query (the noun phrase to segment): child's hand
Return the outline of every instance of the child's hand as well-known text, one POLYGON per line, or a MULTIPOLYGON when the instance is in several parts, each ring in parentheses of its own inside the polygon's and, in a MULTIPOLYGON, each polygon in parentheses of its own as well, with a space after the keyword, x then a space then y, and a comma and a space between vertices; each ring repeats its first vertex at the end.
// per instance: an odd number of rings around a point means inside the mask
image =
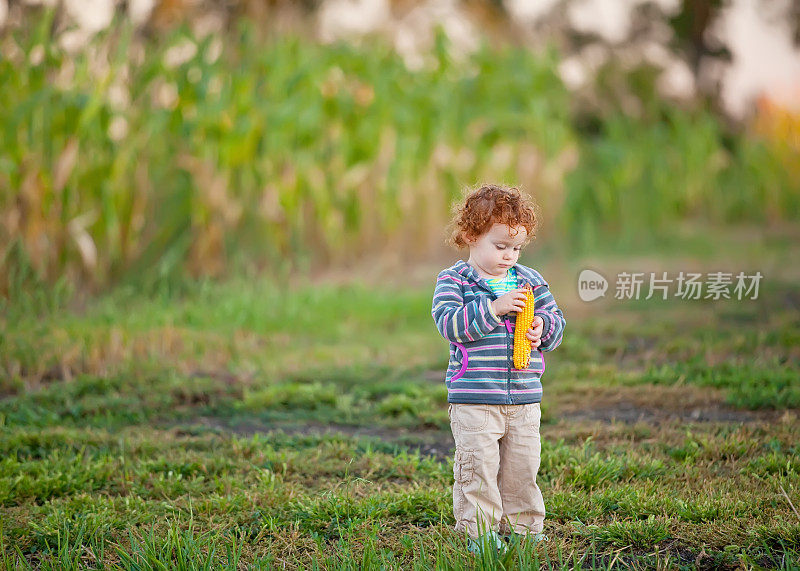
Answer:
POLYGON ((531 342, 532 347, 535 348, 539 346, 541 342, 541 337, 543 330, 543 319, 539 316, 535 316, 531 326, 526 333, 526 336, 531 342))
POLYGON ((525 306, 527 297, 524 289, 518 288, 519 289, 512 290, 492 301, 491 304, 494 311, 497 316, 505 315, 511 312, 520 312, 525 306))

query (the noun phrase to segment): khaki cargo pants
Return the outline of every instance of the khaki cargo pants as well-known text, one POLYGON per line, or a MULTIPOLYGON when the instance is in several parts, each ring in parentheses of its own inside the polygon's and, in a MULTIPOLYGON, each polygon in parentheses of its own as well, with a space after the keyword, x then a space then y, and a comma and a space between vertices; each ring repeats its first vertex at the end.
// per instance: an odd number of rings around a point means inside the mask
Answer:
POLYGON ((471 538, 492 529, 502 534, 517 533, 538 533, 542 531, 545 512, 542 494, 536 482, 537 473, 540 465, 541 443, 539 430, 541 417, 540 403, 516 405, 464 404, 450 403, 448 408, 451 426, 456 446, 454 468, 453 505, 456 531, 466 531, 471 538))

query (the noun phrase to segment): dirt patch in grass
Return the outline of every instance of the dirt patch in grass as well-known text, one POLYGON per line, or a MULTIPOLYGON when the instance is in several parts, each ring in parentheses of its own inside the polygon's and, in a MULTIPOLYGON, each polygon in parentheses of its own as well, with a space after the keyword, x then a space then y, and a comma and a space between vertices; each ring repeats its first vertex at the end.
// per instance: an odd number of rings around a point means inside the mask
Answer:
POLYGON ((560 418, 567 421, 578 420, 592 420, 606 422, 618 421, 628 423, 644 422, 658 424, 677 421, 696 422, 763 422, 767 416, 770 420, 779 418, 781 413, 771 413, 744 411, 717 404, 709 407, 700 407, 681 410, 638 406, 634 403, 626 402, 595 406, 588 410, 561 411, 560 418))
POLYGON ((746 423, 775 421, 783 415, 785 411, 767 410, 750 411, 736 408, 724 403, 724 392, 718 389, 688 385, 640 385, 636 386, 609 387, 591 386, 580 392, 573 391, 555 396, 555 417, 569 421, 587 420, 609 422, 619 421, 628 423, 645 422, 657 424, 676 421, 693 422, 715 422, 746 423))
MULTIPOLYGON (((719 390, 686 386, 659 386, 646 385, 630 387, 589 387, 585 391, 554 395, 552 407, 543 423, 551 426, 550 435, 557 434, 564 428, 596 431, 605 426, 621 423, 628 425, 643 423, 647 425, 669 427, 697 423, 703 424, 726 423, 766 424, 779 422, 788 415, 798 416, 798 411, 742 410, 723 404, 719 390)), ((336 435, 373 441, 384 448, 396 446, 398 451, 418 452, 423 456, 434 457, 441 462, 453 457, 454 441, 449 430, 390 427, 377 425, 363 426, 318 422, 270 423, 256 419, 234 420, 210 416, 199 416, 171 427, 180 434, 211 430, 243 436, 281 432, 288 435, 306 435, 311 436, 336 435)))
POLYGON ((271 424, 255 420, 230 422, 223 418, 202 416, 173 427, 179 434, 193 433, 199 429, 211 429, 243 436, 251 436, 255 434, 267 434, 273 432, 282 432, 289 435, 306 435, 310 436, 339 435, 349 438, 362 438, 368 440, 373 440, 411 452, 418 449, 421 456, 433 456, 440 460, 452 457, 454 448, 453 437, 449 431, 412 429, 375 426, 357 426, 331 423, 325 424, 316 422, 271 424))

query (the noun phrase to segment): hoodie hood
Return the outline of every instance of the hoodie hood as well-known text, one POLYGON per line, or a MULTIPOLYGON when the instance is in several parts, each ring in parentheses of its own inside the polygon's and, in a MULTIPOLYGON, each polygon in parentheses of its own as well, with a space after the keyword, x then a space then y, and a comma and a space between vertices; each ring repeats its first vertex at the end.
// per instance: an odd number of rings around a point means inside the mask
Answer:
MULTIPOLYGON (((518 287, 524 287, 527 283, 533 287, 548 284, 538 272, 524 265, 518 263, 513 266, 517 273, 518 287)), ((491 292, 492 291, 485 280, 478 274, 477 270, 463 260, 458 260, 450 269, 470 279, 474 282, 480 285, 485 289, 491 292)))

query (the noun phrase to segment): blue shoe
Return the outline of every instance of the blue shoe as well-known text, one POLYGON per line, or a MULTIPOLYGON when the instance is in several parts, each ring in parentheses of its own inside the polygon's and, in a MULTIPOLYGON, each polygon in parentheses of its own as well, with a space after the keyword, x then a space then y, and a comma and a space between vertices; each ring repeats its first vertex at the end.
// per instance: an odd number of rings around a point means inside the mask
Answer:
POLYGON ((548 536, 542 532, 537 533, 519 534, 515 532, 511 532, 513 533, 501 536, 506 542, 510 542, 514 537, 518 537, 520 542, 525 541, 531 541, 535 545, 541 542, 548 542, 549 540, 548 536))
POLYGON ((472 538, 469 540, 468 551, 475 554, 480 554, 489 550, 493 550, 501 554, 507 550, 507 547, 497 532, 491 531, 476 538, 472 538))

